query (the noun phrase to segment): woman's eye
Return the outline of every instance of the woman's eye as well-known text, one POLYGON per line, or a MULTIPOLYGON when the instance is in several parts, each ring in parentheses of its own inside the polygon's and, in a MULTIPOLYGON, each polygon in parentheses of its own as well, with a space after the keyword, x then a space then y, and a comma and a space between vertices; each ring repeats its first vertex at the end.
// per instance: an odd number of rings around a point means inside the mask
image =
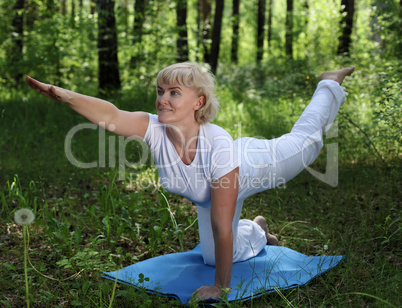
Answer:
POLYGON ((171 94, 173 96, 179 95, 179 93, 175 91, 172 91, 171 94))
POLYGON ((163 95, 163 91, 161 90, 157 90, 157 94, 159 95, 163 95))

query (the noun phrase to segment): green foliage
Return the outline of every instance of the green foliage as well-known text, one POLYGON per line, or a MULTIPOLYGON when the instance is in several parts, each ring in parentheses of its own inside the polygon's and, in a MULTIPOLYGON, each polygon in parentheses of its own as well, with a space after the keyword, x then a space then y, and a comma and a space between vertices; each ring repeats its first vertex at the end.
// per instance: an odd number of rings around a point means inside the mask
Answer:
POLYGON ((87 270, 88 271, 98 271, 100 272, 113 270, 115 268, 116 264, 113 262, 104 263, 103 260, 110 254, 110 250, 104 250, 100 252, 95 251, 91 248, 86 248, 82 251, 78 251, 75 255, 70 258, 61 259, 60 261, 56 262, 57 265, 65 269, 71 269, 75 271, 87 270))
MULTIPOLYGON (((71 17, 71 7, 67 7, 68 11, 66 15, 61 14, 61 6, 57 1, 51 9, 45 0, 27 1, 25 10, 20 13, 24 15, 24 56, 20 61, 12 63, 9 56, 13 49, 12 14, 8 14, 12 9, 14 1, 2 1, 0 15, 0 68, 3 73, 0 79, 0 87, 7 89, 13 84, 12 76, 17 71, 25 75, 31 75, 41 80, 74 90, 82 88, 91 93, 97 93, 97 14, 91 15, 90 1, 83 1, 83 7, 77 7, 75 17, 71 17)), ((137 33, 133 33, 134 13, 134 4, 132 0, 125 2, 116 2, 115 10, 118 36, 118 55, 123 89, 131 89, 139 84, 148 86, 153 84, 154 77, 160 68, 174 62, 176 58, 176 30, 175 1, 152 0, 146 2, 145 20, 142 39, 133 46, 133 40, 137 33), (133 57, 139 60, 133 68, 132 61, 133 57)), ((338 26, 340 19, 340 1, 309 1, 308 11, 305 6, 305 1, 295 2, 293 44, 294 58, 304 62, 309 62, 314 66, 319 65, 326 66, 335 58, 340 30, 338 26)), ((361 0, 357 4, 353 37, 352 57, 367 58, 370 53, 379 53, 387 56, 398 57, 401 49, 401 8, 397 0, 378 1, 370 0, 361 0)), ((256 4, 249 1, 243 1, 240 10, 240 28, 239 61, 240 65, 248 66, 255 62, 256 46, 256 4)), ((272 24, 273 39, 270 46, 265 42, 264 62, 278 64, 277 60, 285 56, 284 46, 286 7, 284 1, 274 0, 272 8, 273 15, 272 24)), ((188 17, 187 22, 189 39, 190 61, 196 61, 203 58, 202 49, 197 42, 197 1, 193 0, 188 3, 188 17)), ((220 62, 225 65, 230 64, 231 42, 231 2, 225 5, 223 23, 220 62)))
POLYGON ((380 47, 383 53, 388 56, 393 56, 400 57, 402 54, 402 7, 398 1, 392 0, 385 0, 383 1, 374 1, 373 5, 374 7, 374 17, 375 15, 373 30, 374 34, 379 42, 380 43, 380 47))
POLYGON ((390 64, 385 72, 380 72, 376 79, 377 79, 377 84, 374 89, 373 98, 374 115, 373 119, 376 126, 378 140, 388 151, 383 155, 395 157, 400 153, 402 142, 402 130, 401 126, 402 120, 402 103, 401 94, 402 85, 401 70, 396 70, 391 66, 399 64, 397 63, 393 64, 390 64))

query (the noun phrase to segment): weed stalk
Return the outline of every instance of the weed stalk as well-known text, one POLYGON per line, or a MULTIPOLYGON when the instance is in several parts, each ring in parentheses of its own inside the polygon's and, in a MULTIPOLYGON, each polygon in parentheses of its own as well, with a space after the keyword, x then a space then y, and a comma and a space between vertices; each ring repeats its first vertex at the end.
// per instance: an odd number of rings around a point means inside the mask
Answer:
POLYGON ((28 272, 27 270, 28 252, 28 246, 27 235, 28 231, 27 228, 28 228, 25 224, 23 227, 23 231, 24 249, 24 266, 25 280, 26 298, 27 306, 28 308, 30 307, 29 294, 28 272))
POLYGON ((113 289, 112 294, 111 300, 110 301, 109 308, 112 308, 113 303, 115 295, 116 287, 117 286, 118 274, 119 270, 118 271, 117 269, 116 276, 113 289))

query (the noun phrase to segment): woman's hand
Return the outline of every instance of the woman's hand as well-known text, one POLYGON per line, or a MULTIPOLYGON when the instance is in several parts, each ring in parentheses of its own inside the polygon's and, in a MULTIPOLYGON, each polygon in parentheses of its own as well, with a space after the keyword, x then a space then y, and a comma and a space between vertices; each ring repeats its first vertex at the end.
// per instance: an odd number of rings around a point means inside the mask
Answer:
POLYGON ((196 300, 203 300, 211 298, 219 298, 221 295, 222 289, 216 286, 203 286, 199 288, 191 295, 196 295, 194 296, 198 299, 196 300))
POLYGON ((62 102, 67 103, 69 103, 71 97, 66 90, 63 89, 58 87, 40 82, 28 76, 27 75, 26 79, 29 86, 36 91, 51 99, 62 102))
POLYGON ((27 76, 26 79, 29 86, 36 91, 53 100, 66 103, 69 107, 93 123, 111 131, 116 134, 133 139, 143 139, 147 130, 149 122, 149 115, 145 112, 129 112, 120 110, 110 102, 98 98, 85 95, 51 85, 40 82, 32 78, 27 76))

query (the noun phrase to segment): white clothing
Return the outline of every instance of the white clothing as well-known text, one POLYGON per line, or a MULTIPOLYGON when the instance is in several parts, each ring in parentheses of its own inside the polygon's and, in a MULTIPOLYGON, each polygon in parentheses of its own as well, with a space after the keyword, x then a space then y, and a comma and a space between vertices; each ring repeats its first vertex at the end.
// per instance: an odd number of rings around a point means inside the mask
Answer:
POLYGON ((342 87, 336 81, 324 80, 319 83, 310 103, 294 126, 290 133, 271 140, 258 139, 245 137, 237 139, 231 143, 229 134, 221 128, 209 123, 201 126, 195 160, 188 166, 184 165, 166 134, 165 125, 158 122, 156 116, 150 115, 150 123, 144 139, 150 148, 159 172, 162 185, 169 191, 177 193, 197 204, 198 221, 202 255, 206 264, 211 265, 215 264, 214 242, 210 216, 210 183, 239 166, 239 192, 232 226, 234 238, 233 247, 233 262, 238 262, 246 260, 258 254, 266 244, 265 232, 255 223, 249 220, 239 220, 244 199, 254 194, 274 187, 289 181, 315 160, 323 146, 322 133, 327 130, 334 120, 340 107, 346 98, 342 87))
POLYGON ((238 167, 232 137, 223 129, 216 125, 208 123, 200 126, 197 142, 197 151, 194 159, 189 166, 184 164, 166 133, 166 125, 158 122, 158 116, 149 114, 149 125, 145 135, 144 140, 149 147, 155 162, 159 175, 161 184, 167 191, 181 195, 199 206, 210 208, 211 204, 211 191, 210 184, 221 177, 238 167))

